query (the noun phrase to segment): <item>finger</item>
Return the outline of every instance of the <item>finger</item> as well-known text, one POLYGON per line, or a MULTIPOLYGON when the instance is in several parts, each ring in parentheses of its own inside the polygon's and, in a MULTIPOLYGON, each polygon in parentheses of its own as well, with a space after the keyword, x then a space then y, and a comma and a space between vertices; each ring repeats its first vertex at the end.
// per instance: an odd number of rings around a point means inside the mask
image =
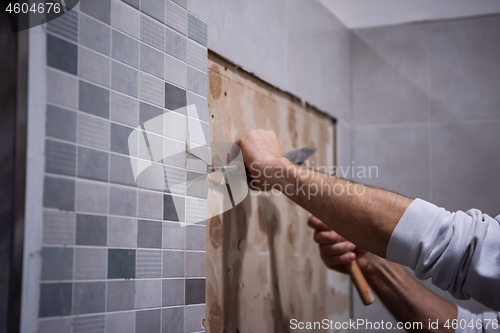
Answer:
POLYGON ((350 253, 355 249, 355 245, 349 242, 346 241, 334 244, 326 244, 320 245, 320 249, 321 253, 327 256, 338 256, 350 253))
POLYGON ((333 231, 315 231, 314 236, 314 241, 319 244, 333 244, 343 242, 346 240, 344 238, 333 231))
POLYGON ((320 220, 314 216, 311 216, 308 220, 308 226, 316 230, 323 231, 330 231, 331 229, 325 224, 320 220))
POLYGON ((346 264, 350 263, 354 261, 356 257, 354 253, 350 252, 351 253, 347 253, 340 256, 326 256, 322 255, 322 258, 325 263, 330 269, 339 268, 335 266, 342 266, 346 264))

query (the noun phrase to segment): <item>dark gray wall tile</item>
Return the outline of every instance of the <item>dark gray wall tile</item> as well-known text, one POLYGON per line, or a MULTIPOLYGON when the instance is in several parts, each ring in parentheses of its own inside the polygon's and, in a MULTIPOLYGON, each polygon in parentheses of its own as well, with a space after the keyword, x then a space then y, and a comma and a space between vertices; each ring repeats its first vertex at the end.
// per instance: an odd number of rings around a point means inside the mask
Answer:
POLYGON ((111 1, 109 0, 82 0, 78 3, 80 3, 80 11, 89 15, 109 25, 110 21, 111 1))
POLYGON ((110 27, 83 15, 80 15, 79 38, 79 43, 84 46, 88 47, 93 50, 106 55, 110 56, 110 27))
POLYGON ((54 106, 50 105, 47 105, 46 132, 46 136, 55 138, 72 142, 76 142, 76 113, 72 111, 54 106))
POLYGON ((135 293, 136 293, 134 281, 107 281, 107 300, 106 311, 111 311, 130 310, 134 309, 135 303, 135 293))
POLYGON ((141 43, 140 50, 140 69, 150 74, 158 77, 163 79, 164 75, 164 53, 161 52, 145 44, 141 43))
POLYGON ((165 22, 165 0, 142 0, 141 5, 141 11, 145 13, 163 23, 165 22))
POLYGON ((73 176, 75 175, 76 157, 76 147, 75 145, 63 143, 51 140, 46 140, 45 149, 45 171, 51 173, 61 174, 73 176))
POLYGON ((139 42, 124 34, 114 30, 112 32, 112 58, 137 68, 139 65, 139 42))
MULTIPOLYGON (((110 182, 126 185, 135 186, 135 181, 132 170, 131 159, 130 157, 123 156, 114 154, 110 154, 110 182)), ((133 159, 134 163, 138 163, 136 159, 133 159)))
POLYGON ((185 219, 184 206, 185 208, 185 200, 183 197, 173 196, 166 194, 164 196, 164 212, 163 219, 170 221, 179 221, 183 222, 185 219))
POLYGON ((163 251, 163 278, 172 277, 184 277, 184 251, 163 251))
POLYGON ((138 9, 139 9, 140 0, 121 0, 128 4, 138 9))
POLYGON ((135 278, 135 259, 136 255, 135 250, 119 249, 108 249, 108 279, 130 279, 135 278))
POLYGON ((208 96, 207 95, 207 89, 208 79, 207 74, 196 69, 188 65, 187 74, 187 86, 188 90, 193 92, 204 97, 208 96))
POLYGON ((143 102, 140 102, 139 110, 139 120, 140 124, 144 124, 144 123, 161 115, 164 113, 164 110, 160 108, 154 106, 143 102))
POLYGON ((73 248, 62 248, 42 247, 42 263, 41 280, 71 280, 73 276, 73 248))
POLYGON ((162 281, 162 306, 173 306, 184 305, 184 296, 185 292, 184 290, 185 286, 184 279, 166 279, 162 281))
POLYGON ((105 216, 91 215, 77 214, 76 225, 76 245, 85 245, 106 246, 107 242, 107 217, 105 216))
POLYGON ((97 313, 105 311, 105 282, 85 282, 81 283, 74 283, 73 308, 73 314, 78 314, 97 313))
POLYGON ((119 63, 115 61, 112 61, 111 74, 111 88, 115 90, 134 97, 138 97, 138 71, 134 69, 119 63))
POLYGON ((77 75, 78 47, 74 44, 48 34, 47 37, 47 65, 54 68, 61 70, 74 75, 77 75))
POLYGON ((186 91, 178 87, 172 85, 168 83, 165 83, 165 108, 171 110, 175 110, 179 108, 185 107, 187 104, 187 100, 186 91))
POLYGON ((155 310, 151 310, 141 311, 136 312, 136 332, 161 333, 161 312, 160 308, 155 310))
POLYGON ((207 45, 207 24, 195 16, 190 13, 188 15, 188 37, 206 47, 207 45))
POLYGON ((185 304, 187 305, 194 304, 198 304, 205 303, 206 283, 206 279, 185 279, 185 292, 186 290, 185 299, 185 304))
POLYGON ((144 220, 138 220, 137 247, 150 248, 162 248, 162 223, 160 222, 144 220))
POLYGON ((106 181, 108 180, 109 156, 108 152, 104 152, 82 147, 78 147, 78 170, 77 177, 106 181))
POLYGON ((94 316, 89 316, 77 317, 73 318, 72 324, 73 328, 72 333, 104 333, 105 327, 105 315, 92 315, 94 316))
POLYGON ((40 291, 39 316, 42 317, 63 316, 71 314, 72 294, 72 283, 52 283, 50 284, 40 284, 40 291))
POLYGON ((75 181, 73 180, 51 177, 47 175, 44 180, 43 206, 47 208, 57 208, 63 210, 74 210, 75 204, 75 181))
POLYGON ((148 17, 148 16, 143 15, 140 22, 141 26, 141 41, 159 50, 164 50, 165 38, 165 29, 163 25, 157 21, 148 17))
POLYGON ((79 110, 104 118, 109 119, 109 90, 90 84, 86 82, 80 81, 79 84, 79 110))
POLYGON ((47 31, 57 34, 67 39, 72 41, 77 42, 78 38, 78 11, 72 10, 57 18, 52 20, 47 23, 47 31))
POLYGON ((197 250, 206 251, 206 227, 197 225, 187 225, 186 228, 186 250, 197 250))
POLYGON ((128 139, 133 130, 132 128, 112 123, 111 122, 111 151, 119 153, 126 155, 129 155, 128 139))
POLYGON ((187 54, 187 38, 175 31, 167 27, 166 29, 165 52, 170 55, 175 57, 182 61, 186 62, 187 54))
POLYGON ((129 216, 134 217, 137 215, 137 189, 112 186, 110 187, 109 202, 109 213, 113 215, 129 216))
POLYGON ((162 309, 162 332, 176 333, 180 333, 184 332, 184 308, 180 307, 181 308, 176 308, 162 309))

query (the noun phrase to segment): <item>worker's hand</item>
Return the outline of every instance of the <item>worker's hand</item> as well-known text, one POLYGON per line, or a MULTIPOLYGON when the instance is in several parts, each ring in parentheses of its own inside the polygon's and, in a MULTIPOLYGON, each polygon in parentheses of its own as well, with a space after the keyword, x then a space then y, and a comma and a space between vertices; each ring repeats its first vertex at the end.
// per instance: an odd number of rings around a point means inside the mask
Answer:
POLYGON ((344 265, 356 260, 362 271, 369 265, 371 260, 375 257, 372 253, 358 248, 352 243, 348 241, 331 229, 316 217, 312 216, 308 220, 308 225, 315 230, 314 235, 314 241, 319 244, 321 257, 326 266, 331 269, 343 273, 348 274, 348 273, 344 265))

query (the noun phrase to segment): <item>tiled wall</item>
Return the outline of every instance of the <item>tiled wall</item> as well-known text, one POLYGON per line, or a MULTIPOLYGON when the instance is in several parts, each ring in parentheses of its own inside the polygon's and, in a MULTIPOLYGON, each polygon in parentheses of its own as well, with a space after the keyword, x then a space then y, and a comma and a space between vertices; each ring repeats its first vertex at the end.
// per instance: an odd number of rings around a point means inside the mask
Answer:
MULTIPOLYGON (((128 137, 136 127, 162 114, 176 112, 175 123, 146 130, 148 138, 163 152, 184 152, 186 144, 186 105, 195 104, 202 120, 208 122, 207 103, 207 23, 197 15, 205 5, 199 1, 183 0, 81 0, 77 8, 46 25, 47 85, 44 183, 43 188, 42 257, 38 313, 39 332, 104 332, 109 333, 144 332, 202 332, 201 320, 204 316, 205 290, 205 230, 204 215, 206 204, 203 188, 161 185, 159 192, 136 186, 129 155, 128 137), (189 222, 188 227, 178 222, 189 222)), ((171 180, 175 176, 179 184, 204 175, 186 167, 186 158, 181 154, 179 158, 160 161, 171 180)), ((208 123, 204 123, 204 136, 208 137, 208 123)))

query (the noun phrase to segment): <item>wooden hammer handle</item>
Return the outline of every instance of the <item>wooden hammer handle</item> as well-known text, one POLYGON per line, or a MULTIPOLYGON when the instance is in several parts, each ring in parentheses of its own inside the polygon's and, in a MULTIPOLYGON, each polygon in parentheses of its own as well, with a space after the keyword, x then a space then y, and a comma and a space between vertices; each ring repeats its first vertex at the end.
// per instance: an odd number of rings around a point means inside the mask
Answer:
POLYGON ((351 279, 355 286, 357 290, 364 305, 369 305, 373 303, 375 299, 375 296, 371 288, 368 284, 356 261, 351 262, 345 265, 345 266, 351 277, 351 279))

